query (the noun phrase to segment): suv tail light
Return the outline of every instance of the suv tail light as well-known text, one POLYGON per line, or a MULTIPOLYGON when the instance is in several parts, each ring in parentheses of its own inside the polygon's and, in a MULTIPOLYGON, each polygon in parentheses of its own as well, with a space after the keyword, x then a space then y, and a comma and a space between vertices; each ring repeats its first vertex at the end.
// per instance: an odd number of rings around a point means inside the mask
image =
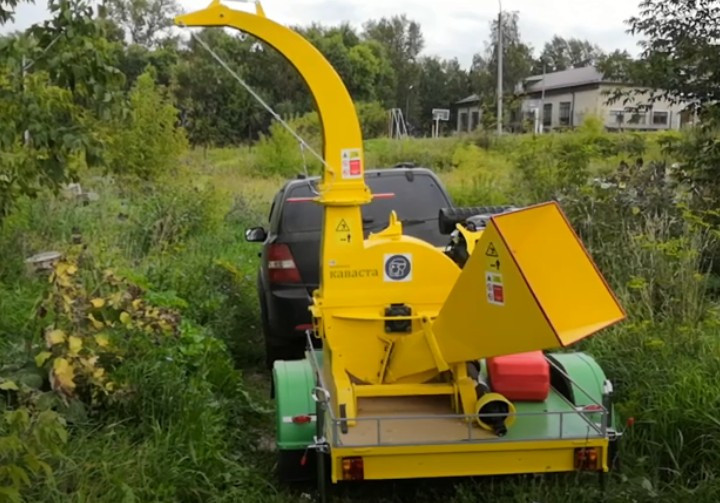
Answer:
POLYGON ((289 248, 286 244, 270 244, 268 250, 268 263, 269 279, 270 283, 297 283, 301 282, 299 271, 296 266, 295 262, 289 248))

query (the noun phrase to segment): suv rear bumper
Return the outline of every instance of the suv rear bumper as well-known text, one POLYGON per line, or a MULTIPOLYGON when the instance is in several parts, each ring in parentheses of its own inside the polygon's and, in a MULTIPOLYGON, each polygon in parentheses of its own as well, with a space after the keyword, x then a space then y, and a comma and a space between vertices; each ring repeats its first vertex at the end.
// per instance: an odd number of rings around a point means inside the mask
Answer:
POLYGON ((295 286, 270 290, 267 298, 268 320, 272 345, 277 345, 294 340, 303 340, 305 336, 305 330, 311 328, 312 319, 309 310, 311 299, 307 288, 295 286))

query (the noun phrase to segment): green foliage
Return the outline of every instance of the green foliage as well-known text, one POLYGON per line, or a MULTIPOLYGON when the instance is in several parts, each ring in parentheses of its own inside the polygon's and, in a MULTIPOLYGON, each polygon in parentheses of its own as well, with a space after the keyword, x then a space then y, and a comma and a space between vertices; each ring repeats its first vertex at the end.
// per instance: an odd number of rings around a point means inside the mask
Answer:
POLYGON ((22 494, 24 490, 30 487, 40 479, 52 477, 53 470, 50 463, 54 463, 62 453, 63 447, 67 440, 67 433, 64 419, 53 411, 47 410, 36 412, 23 407, 16 410, 1 412, 0 417, 0 502, 19 503, 23 501, 22 494))
POLYGON ((51 84, 46 73, 34 73, 25 80, 23 92, 19 78, 10 69, 0 67, 0 162, 0 219, 8 214, 19 196, 35 196, 42 187, 50 187, 57 190, 61 184, 72 178, 80 156, 92 149, 92 139, 82 123, 81 112, 73 103, 70 92, 51 84))
POLYGON ((551 40, 545 44, 539 59, 534 68, 534 73, 539 75, 543 73, 543 69, 547 72, 555 72, 596 63, 605 56, 603 51, 596 45, 588 41, 575 38, 566 39, 556 34, 551 40))
POLYGON ((402 140, 378 139, 367 142, 365 151, 367 168, 388 168, 400 162, 413 162, 417 165, 438 171, 448 170, 453 166, 452 157, 457 147, 463 140, 456 138, 440 138, 431 140, 410 138, 402 140))
POLYGON ((126 119, 116 125, 116 133, 110 136, 108 157, 109 168, 116 173, 133 175, 145 179, 153 178, 173 167, 187 147, 187 143, 184 131, 177 127, 178 110, 174 107, 164 89, 156 84, 154 78, 155 72, 147 69, 137 80, 130 93, 128 113, 126 119))
POLYGON ((145 46, 153 46, 159 42, 166 29, 173 25, 173 17, 181 12, 179 5, 173 0, 110 0, 104 4, 108 17, 122 27, 133 43, 145 46))
POLYGON ((379 102, 362 102, 356 104, 356 108, 361 126, 364 139, 371 139, 381 137, 387 135, 388 129, 388 113, 379 102))
POLYGON ((289 177, 302 172, 303 166, 303 159, 299 142, 280 123, 276 122, 270 126, 268 135, 261 135, 256 147, 256 172, 271 175, 280 175, 289 177))

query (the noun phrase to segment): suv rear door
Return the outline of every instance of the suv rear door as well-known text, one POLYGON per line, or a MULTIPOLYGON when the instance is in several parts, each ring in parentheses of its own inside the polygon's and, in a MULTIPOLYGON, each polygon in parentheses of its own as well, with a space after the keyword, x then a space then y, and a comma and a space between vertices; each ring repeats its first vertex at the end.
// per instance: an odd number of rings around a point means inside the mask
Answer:
MULTIPOLYGON (((436 246, 444 246, 449 238, 439 233, 437 219, 440 208, 451 206, 449 197, 437 179, 431 172, 424 170, 397 169, 370 171, 366 173, 366 182, 373 194, 384 194, 362 208, 365 237, 371 232, 378 232, 387 226, 389 215, 392 210, 396 211, 400 220, 404 221, 404 233, 426 241, 436 246)), ((313 184, 318 180, 294 181, 287 187, 280 217, 276 242, 288 244, 303 283, 310 293, 317 287, 319 280, 318 273, 320 245, 320 235, 322 224, 322 206, 310 200, 315 194, 313 184)))

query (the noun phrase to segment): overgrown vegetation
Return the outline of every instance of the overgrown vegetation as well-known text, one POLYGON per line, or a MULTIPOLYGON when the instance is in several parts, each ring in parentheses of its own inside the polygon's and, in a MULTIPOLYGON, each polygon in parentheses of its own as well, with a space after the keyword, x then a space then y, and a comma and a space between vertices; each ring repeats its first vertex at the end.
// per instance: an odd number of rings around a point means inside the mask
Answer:
MULTIPOLYGON (((320 164, 277 124, 270 125, 233 81, 193 41, 183 50, 161 30, 176 7, 172 2, 110 2, 99 17, 83 0, 49 1, 52 19, 20 36, 0 38, 0 344, 0 502, 298 501, 309 487, 278 487, 273 475, 272 406, 268 399, 268 376, 262 372, 262 345, 255 288, 257 249, 243 240, 244 227, 264 222, 271 197, 285 178, 320 164), (56 250, 60 256, 44 262, 35 254, 56 250), (234 147, 240 139, 257 139, 255 145, 234 147), (187 152, 188 141, 203 148, 187 152), (134 43, 126 45, 123 28, 134 43)), ((529 204, 552 199, 560 202, 629 313, 629 321, 581 344, 599 360, 616 386, 616 405, 621 418, 635 424, 623 438, 622 467, 613 474, 604 497, 594 479, 581 474, 343 486, 335 492, 339 501, 598 501, 720 501, 720 392, 716 383, 720 365, 718 276, 717 91, 712 2, 644 1, 640 18, 631 20, 632 29, 648 38, 641 68, 672 96, 694 95, 703 127, 681 133, 609 134, 592 118, 574 131, 557 135, 496 137, 485 133, 436 139, 370 140, 365 146, 369 168, 411 161, 438 171, 458 205, 529 204), (683 20, 683 31, 675 30, 675 18, 683 20)), ((453 62, 418 57, 423 44, 420 26, 403 16, 368 23, 360 34, 348 26, 303 30, 338 68, 356 99, 365 136, 380 136, 385 128, 383 108, 406 100, 411 117, 419 117, 438 100, 493 86, 496 56, 490 43, 469 73, 453 62), (413 81, 420 96, 410 96, 413 81)), ((242 74, 254 69, 252 85, 268 91, 277 107, 316 150, 320 150, 320 127, 301 82, 273 52, 219 30, 202 33, 225 59, 236 52, 248 57, 230 64, 242 74)), ((561 69, 581 60, 602 59, 599 49, 583 41, 554 39, 535 63, 518 33, 516 16, 506 16, 504 23, 509 73, 517 78, 542 62, 561 69)), ((635 71, 622 53, 605 61, 615 69, 635 71)), ((16 0, 0 0, 0 24, 10 18, 16 0)))
MULTIPOLYGON (((34 200, 23 198, 0 230, 0 245, 8 257, 0 266, 0 392, 6 423, 0 423, 1 498, 11 501, 296 501, 307 488, 277 487, 273 474, 272 409, 267 397, 267 376, 261 372, 262 349, 254 285, 256 249, 242 240, 243 227, 265 221, 268 201, 283 179, 259 172, 265 154, 260 144, 254 149, 195 151, 155 181, 127 184, 114 177, 87 171, 80 182, 98 194, 98 201, 43 192, 34 200), (30 272, 22 261, 35 252, 57 249, 66 257, 50 273, 30 272)), ((414 159, 437 169, 458 204, 529 203, 550 199, 559 200, 629 312, 629 321, 584 343, 584 348, 596 356, 616 384, 618 409, 623 419, 635 418, 623 441, 622 469, 613 474, 605 496, 612 501, 683 500, 692 494, 701 501, 713 501, 720 493, 716 480, 719 403, 714 383, 719 347, 715 334, 720 324, 712 261, 718 246, 717 231, 681 176, 682 160, 667 153, 668 137, 676 144, 693 140, 681 134, 607 134, 589 124, 574 133, 497 138, 481 136, 438 140, 372 141, 367 144, 368 159, 385 164, 414 159)), ((475 501, 480 490, 489 498, 522 501, 595 501, 601 494, 593 477, 571 475, 447 482, 397 483, 338 489, 339 501, 429 501, 442 496, 451 501, 475 501)))

